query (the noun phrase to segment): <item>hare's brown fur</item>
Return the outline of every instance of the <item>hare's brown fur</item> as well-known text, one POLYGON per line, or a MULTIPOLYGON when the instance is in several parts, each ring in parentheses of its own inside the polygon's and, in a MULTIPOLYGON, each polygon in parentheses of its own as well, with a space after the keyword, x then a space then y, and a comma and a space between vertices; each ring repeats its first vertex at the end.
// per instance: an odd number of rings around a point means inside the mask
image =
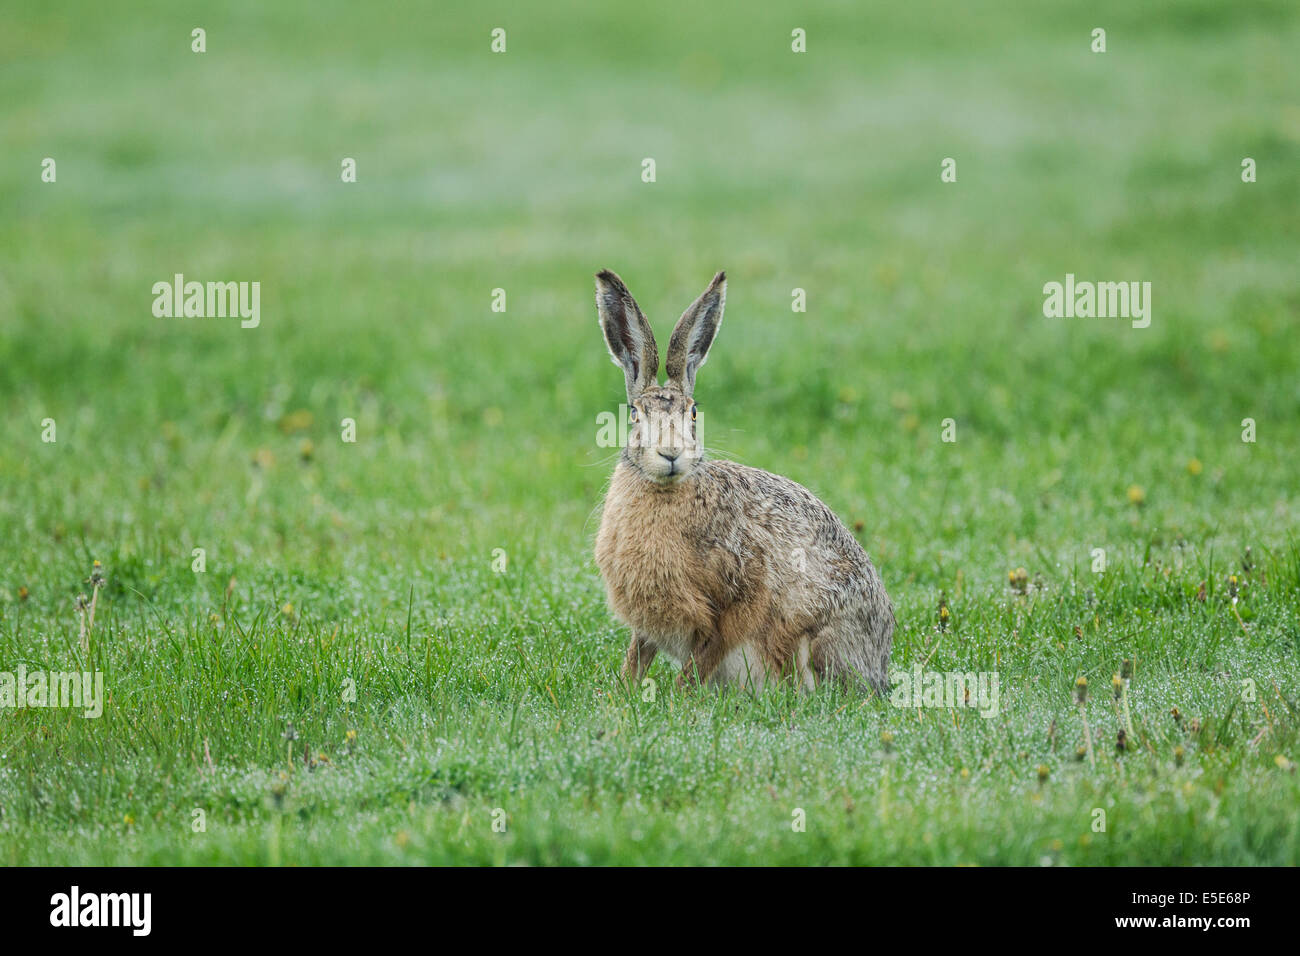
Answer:
POLYGON ((705 459, 694 431, 693 381, 721 321, 726 279, 721 273, 679 322, 670 342, 667 384, 657 385, 657 355, 648 324, 618 276, 606 272, 598 276, 598 307, 610 352, 627 375, 629 401, 637 411, 637 425, 612 478, 594 551, 612 610, 633 632, 624 667, 625 676, 635 681, 660 650, 683 665, 681 679, 757 686, 782 675, 807 688, 824 679, 883 688, 894 626, 893 611, 877 572, 860 545, 829 508, 805 488, 788 479, 731 462, 705 459))

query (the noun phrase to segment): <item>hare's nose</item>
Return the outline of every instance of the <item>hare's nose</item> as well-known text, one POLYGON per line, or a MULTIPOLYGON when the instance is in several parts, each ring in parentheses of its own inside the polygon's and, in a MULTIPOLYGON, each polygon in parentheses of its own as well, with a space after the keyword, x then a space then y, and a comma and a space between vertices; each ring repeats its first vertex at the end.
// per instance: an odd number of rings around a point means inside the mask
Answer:
POLYGON ((676 461, 679 456, 680 458, 681 451, 679 450, 674 449, 667 451, 661 450, 657 451, 660 456, 671 463, 676 461))

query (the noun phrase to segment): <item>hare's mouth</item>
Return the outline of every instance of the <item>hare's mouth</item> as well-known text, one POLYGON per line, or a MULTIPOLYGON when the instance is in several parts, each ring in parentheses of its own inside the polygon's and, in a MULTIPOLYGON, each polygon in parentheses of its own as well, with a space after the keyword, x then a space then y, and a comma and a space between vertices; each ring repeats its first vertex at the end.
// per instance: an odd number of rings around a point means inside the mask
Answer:
POLYGON ((654 477, 654 481, 660 485, 669 486, 677 484, 687 477, 688 472, 679 463, 667 471, 658 473, 654 477))
POLYGON ((671 484, 681 479, 687 471, 687 463, 684 457, 678 454, 671 457, 660 452, 656 456, 655 476, 658 481, 671 484))

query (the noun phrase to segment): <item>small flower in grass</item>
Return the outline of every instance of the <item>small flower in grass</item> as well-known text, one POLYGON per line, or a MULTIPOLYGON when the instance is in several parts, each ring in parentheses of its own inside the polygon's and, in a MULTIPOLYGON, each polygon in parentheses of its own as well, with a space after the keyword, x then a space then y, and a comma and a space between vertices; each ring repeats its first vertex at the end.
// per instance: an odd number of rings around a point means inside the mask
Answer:
POLYGON ((1297 764, 1282 754, 1277 754, 1274 759, 1275 764, 1281 769, 1288 772, 1295 772, 1297 764))
POLYGON ((1229 594, 1232 604, 1236 605, 1239 591, 1237 576, 1235 574, 1229 576, 1229 594))
POLYGON ((1081 745, 1076 748, 1075 755, 1076 761, 1081 762, 1087 757, 1088 751, 1086 747, 1081 745))
POLYGON ((87 606, 83 594, 80 606, 82 612, 81 645, 84 653, 89 653, 89 638, 94 626, 97 605, 98 593, 105 583, 105 578, 102 565, 100 561, 94 559, 90 576, 86 582, 92 585, 92 593, 87 606))
POLYGON ((1043 764, 1039 764, 1036 769, 1037 778, 1039 783, 1041 784, 1047 781, 1050 776, 1050 771, 1047 765, 1043 764))
POLYGON ((280 610, 283 617, 287 619, 292 620, 295 616, 295 608, 291 602, 286 602, 280 610))
POLYGON ((29 597, 29 593, 28 588, 24 586, 20 586, 18 590, 18 596, 20 601, 27 601, 29 597))
POLYGON ((1091 766, 1095 768, 1095 757, 1086 707, 1088 692, 1088 685, 1086 677, 1082 675, 1076 680, 1074 690, 1075 700, 1079 709, 1079 714, 1083 725, 1084 737, 1086 746, 1084 750, 1091 766))
POLYGON ((1186 468, 1190 475, 1197 476, 1201 474, 1203 470, 1202 462, 1198 458, 1194 457, 1187 462, 1186 468))
POLYGON ((1176 766, 1180 767, 1183 765, 1185 756, 1185 749, 1180 745, 1175 747, 1174 751, 1174 755, 1176 766))
POLYGON ((1027 593, 1029 579, 1027 571, 1023 567, 1020 567, 1008 572, 1008 581, 1009 585, 1013 591, 1022 595, 1027 593))
POLYGON ((891 731, 883 731, 880 737, 881 742, 886 752, 892 751, 892 747, 894 736, 891 731))
POLYGON ((79 623, 79 642, 83 653, 89 653, 90 648, 89 641, 89 632, 87 626, 87 613, 91 605, 85 594, 80 594, 77 600, 77 604, 79 623))
POLYGON ((1128 736, 1133 736, 1133 728, 1128 697, 1129 684, 1135 672, 1135 665, 1132 659, 1126 658, 1122 660, 1119 673, 1113 677, 1112 686, 1115 699, 1122 708, 1123 716, 1123 724, 1128 736))
POLYGON ((1126 495, 1129 503, 1137 507, 1143 506, 1145 502, 1145 491, 1141 486, 1134 484, 1127 489, 1126 495))
POLYGON ((124 814, 123 820, 124 824, 129 827, 133 827, 135 824, 135 818, 130 813, 124 814))
POLYGON ((1177 724, 1181 724, 1182 716, 1178 708, 1175 706, 1171 708, 1170 714, 1176 725, 1177 724))
POLYGON ((938 606, 938 614, 939 628, 941 632, 946 631, 950 618, 950 614, 946 600, 946 595, 941 594, 938 606))

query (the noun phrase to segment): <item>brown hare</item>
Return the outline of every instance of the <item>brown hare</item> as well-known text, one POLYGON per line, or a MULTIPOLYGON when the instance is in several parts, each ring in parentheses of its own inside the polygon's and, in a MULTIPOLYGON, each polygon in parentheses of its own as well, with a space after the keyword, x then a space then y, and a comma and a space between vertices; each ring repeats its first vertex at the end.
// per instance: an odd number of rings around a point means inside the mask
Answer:
POLYGON ((790 479, 729 461, 706 459, 698 439, 694 384, 723 318, 727 278, 721 271, 675 325, 667 349, 665 385, 658 385, 659 353, 648 322, 622 280, 611 271, 596 275, 596 305, 604 338, 614 362, 624 370, 630 422, 628 439, 606 494, 594 553, 613 613, 633 631, 622 674, 635 683, 660 650, 682 666, 679 683, 737 684, 754 689, 783 676, 808 689, 824 679, 850 686, 884 689, 894 626, 893 609, 877 571, 858 542, 823 501, 790 479))

